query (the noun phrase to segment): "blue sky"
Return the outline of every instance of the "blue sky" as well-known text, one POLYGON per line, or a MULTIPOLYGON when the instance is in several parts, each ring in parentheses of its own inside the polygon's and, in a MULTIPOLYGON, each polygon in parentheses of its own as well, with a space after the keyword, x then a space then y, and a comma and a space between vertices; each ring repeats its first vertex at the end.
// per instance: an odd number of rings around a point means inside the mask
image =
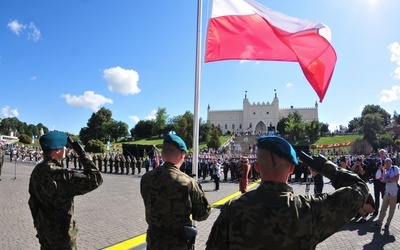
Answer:
MULTIPOLYGON (((126 122, 132 129, 138 120, 152 119, 157 108, 165 108, 170 117, 181 115, 186 111, 194 112, 195 69, 197 0, 148 1, 132 0, 60 0, 56 1, 2 0, 0 4, 0 83, 1 89, 0 118, 15 117, 29 124, 42 123, 49 128, 78 134, 81 128, 86 126, 91 114, 102 107, 112 110, 114 120, 126 122)), ((395 111, 400 112, 399 100, 400 88, 400 14, 400 0, 285 0, 257 0, 263 5, 291 16, 325 23, 332 31, 332 44, 336 51, 338 59, 331 83, 323 102, 319 104, 319 120, 334 128, 341 124, 347 126, 350 119, 360 116, 363 106, 370 104, 379 105, 391 114, 395 111)), ((208 105, 214 110, 241 109, 245 91, 250 102, 271 102, 276 88, 281 108, 298 107, 312 107, 319 99, 305 78, 298 64, 285 62, 223 61, 203 64, 201 68, 200 105, 199 116, 205 120, 208 105)), ((202 43, 204 43, 206 27, 210 13, 210 1, 203 1, 202 43)))

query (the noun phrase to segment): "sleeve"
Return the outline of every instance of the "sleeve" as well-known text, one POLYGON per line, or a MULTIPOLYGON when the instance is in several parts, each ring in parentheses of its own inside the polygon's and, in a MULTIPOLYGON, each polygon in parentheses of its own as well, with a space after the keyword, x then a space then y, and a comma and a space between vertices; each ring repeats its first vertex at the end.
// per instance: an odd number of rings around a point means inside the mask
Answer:
POLYGON ((206 220, 209 216, 211 211, 211 207, 200 184, 196 184, 198 183, 194 181, 192 181, 192 185, 193 187, 191 196, 192 204, 192 216, 193 220, 200 221, 206 220))
POLYGON ((229 204, 232 202, 230 201, 225 204, 222 206, 220 214, 214 223, 211 229, 208 239, 206 243, 206 250, 210 250, 229 249, 229 242, 228 238, 229 232, 229 204))
POLYGON ((351 219, 365 203, 369 194, 369 189, 365 182, 356 174, 341 168, 336 167, 336 165, 327 163, 324 168, 332 168, 327 170, 334 174, 331 179, 332 185, 336 190, 328 194, 324 194, 321 196, 311 196, 310 200, 313 217, 313 233, 316 241, 321 242, 333 234, 351 220, 351 219))

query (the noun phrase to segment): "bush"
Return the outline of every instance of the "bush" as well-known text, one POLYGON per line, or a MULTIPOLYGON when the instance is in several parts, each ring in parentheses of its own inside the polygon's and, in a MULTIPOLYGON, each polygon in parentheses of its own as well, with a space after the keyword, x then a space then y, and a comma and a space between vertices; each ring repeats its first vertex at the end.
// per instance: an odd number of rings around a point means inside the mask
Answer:
POLYGON ((31 144, 32 140, 27 134, 21 134, 18 139, 19 139, 20 142, 26 144, 31 144))
POLYGON ((100 140, 96 139, 96 140, 91 139, 93 140, 89 140, 85 147, 84 147, 86 152, 100 153, 104 153, 104 145, 100 140))

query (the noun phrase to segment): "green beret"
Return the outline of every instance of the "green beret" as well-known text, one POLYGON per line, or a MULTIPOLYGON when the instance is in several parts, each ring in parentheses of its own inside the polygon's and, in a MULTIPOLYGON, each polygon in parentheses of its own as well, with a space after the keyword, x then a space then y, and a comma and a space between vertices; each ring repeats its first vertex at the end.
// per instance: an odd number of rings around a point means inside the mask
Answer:
POLYGON ((67 144, 67 135, 63 132, 55 131, 51 131, 45 134, 40 137, 40 144, 43 149, 49 149, 53 150, 60 149, 66 146, 67 144))
POLYGON ((257 146, 258 148, 267 150, 278 155, 279 156, 284 158, 295 164, 298 164, 296 153, 291 144, 283 138, 278 136, 260 136, 257 141, 257 146))
POLYGON ((164 142, 169 143, 170 143, 174 144, 177 148, 186 153, 188 152, 188 150, 184 141, 178 136, 174 134, 169 134, 164 137, 164 142))

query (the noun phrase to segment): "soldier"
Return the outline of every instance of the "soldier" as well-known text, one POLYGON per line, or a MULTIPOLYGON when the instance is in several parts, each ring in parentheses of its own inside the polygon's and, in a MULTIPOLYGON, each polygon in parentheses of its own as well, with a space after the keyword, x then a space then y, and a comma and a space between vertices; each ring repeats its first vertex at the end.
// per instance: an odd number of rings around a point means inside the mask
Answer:
POLYGON ((60 162, 65 156, 67 140, 67 136, 64 132, 52 131, 40 137, 40 144, 43 150, 44 160, 35 167, 31 174, 29 188, 30 197, 29 204, 41 249, 76 249, 76 238, 78 233, 74 213, 74 196, 87 193, 99 187, 103 182, 101 174, 93 163, 88 154, 82 153, 79 158, 84 167, 84 171, 79 173, 61 166, 60 162))
POLYGON ((142 159, 140 156, 137 161, 137 162, 136 166, 137 164, 138 174, 142 173, 141 172, 142 164, 142 159))
POLYGON ((123 174, 124 174, 125 170, 126 159, 125 159, 124 155, 120 154, 119 156, 120 160, 120 173, 123 174))
POLYGON ((112 153, 109 158, 109 163, 110 169, 109 173, 112 173, 113 171, 114 156, 115 157, 112 153))
POLYGON ((288 177, 293 171, 298 161, 293 147, 283 138, 276 136, 260 136, 257 145, 258 149, 255 167, 260 174, 262 181, 260 185, 256 190, 248 191, 237 199, 227 202, 222 208, 219 216, 214 223, 206 245, 206 249, 315 249, 317 244, 333 234, 350 221, 357 212, 365 203, 369 194, 368 186, 355 174, 328 161, 322 155, 311 157, 301 154, 300 159, 316 171, 331 180, 332 186, 337 189, 330 193, 325 193, 318 196, 310 195, 295 195, 292 188, 287 183, 288 177))
POLYGON ((3 146, 0 146, 0 182, 1 180, 1 172, 4 161, 4 153, 3 146))
POLYGON ((120 158, 118 152, 115 156, 114 161, 114 173, 119 173, 119 166, 120 158))
POLYGON ((145 205, 146 221, 148 225, 147 236, 147 249, 194 249, 194 246, 197 229, 192 226, 191 215, 194 220, 201 221, 207 219, 210 213, 211 208, 200 185, 195 180, 179 170, 187 151, 184 141, 179 137, 173 134, 169 134, 165 136, 162 148, 162 157, 166 163, 144 174, 141 180, 140 190, 145 205))
POLYGON ((102 172, 107 173, 108 159, 109 156, 107 155, 109 154, 105 154, 103 158, 104 171, 102 172))
POLYGON ((131 170, 133 176, 135 174, 136 164, 137 163, 136 158, 135 156, 131 156, 132 160, 131 158, 131 170))
POLYGON ((125 164, 126 170, 126 174, 129 174, 130 164, 131 166, 131 157, 130 159, 129 155, 126 155, 125 159, 126 157, 126 166, 125 164))
POLYGON ((103 163, 103 158, 102 154, 98 154, 96 158, 97 158, 97 162, 98 166, 100 172, 103 172, 103 165, 102 167, 103 163))

